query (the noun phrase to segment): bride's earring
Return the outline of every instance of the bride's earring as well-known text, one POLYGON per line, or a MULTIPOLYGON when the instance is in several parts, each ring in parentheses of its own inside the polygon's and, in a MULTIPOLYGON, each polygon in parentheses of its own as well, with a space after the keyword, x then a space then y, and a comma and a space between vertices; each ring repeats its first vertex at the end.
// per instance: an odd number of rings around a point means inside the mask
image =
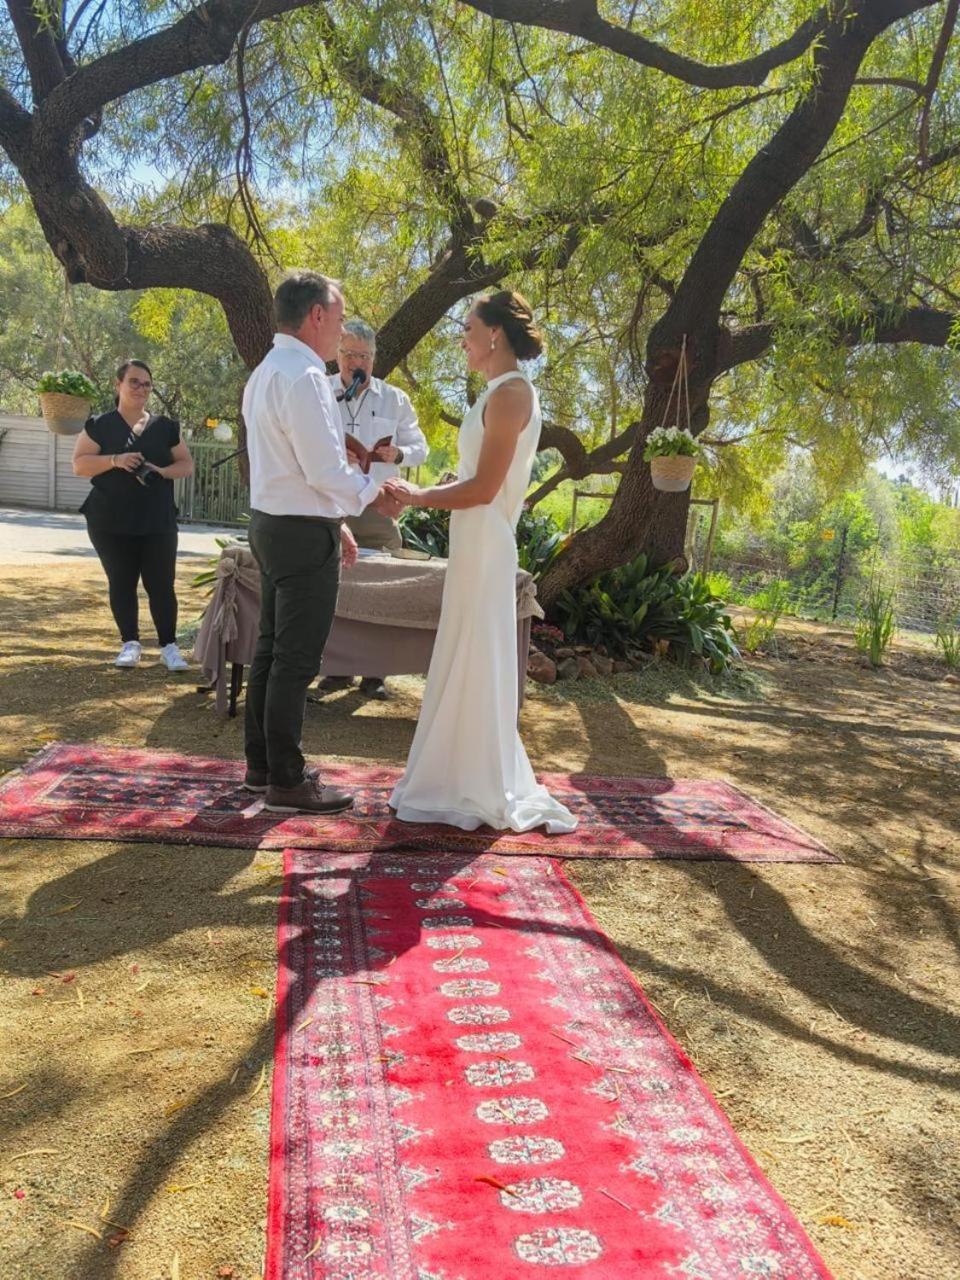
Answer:
POLYGON ((493 352, 496 348, 496 340, 491 338, 490 347, 490 351, 493 352))

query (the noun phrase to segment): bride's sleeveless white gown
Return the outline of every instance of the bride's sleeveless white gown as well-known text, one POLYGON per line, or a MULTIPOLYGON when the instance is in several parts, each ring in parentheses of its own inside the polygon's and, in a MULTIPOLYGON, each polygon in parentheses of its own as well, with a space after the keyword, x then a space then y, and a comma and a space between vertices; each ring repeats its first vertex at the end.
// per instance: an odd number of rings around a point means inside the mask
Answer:
MULTIPOLYGON (((544 825, 550 833, 572 832, 578 820, 537 782, 517 730, 518 693, 516 595, 517 552, 515 531, 529 482, 541 430, 541 415, 536 390, 531 386, 533 408, 500 491, 491 503, 451 513, 450 548, 440 619, 420 716, 405 772, 389 801, 402 821, 450 824, 470 831, 484 824, 502 830, 527 831, 544 825)), ((489 392, 509 379, 526 376, 516 370, 492 379, 465 417, 459 435, 459 480, 475 475, 483 437, 483 411, 489 392)))

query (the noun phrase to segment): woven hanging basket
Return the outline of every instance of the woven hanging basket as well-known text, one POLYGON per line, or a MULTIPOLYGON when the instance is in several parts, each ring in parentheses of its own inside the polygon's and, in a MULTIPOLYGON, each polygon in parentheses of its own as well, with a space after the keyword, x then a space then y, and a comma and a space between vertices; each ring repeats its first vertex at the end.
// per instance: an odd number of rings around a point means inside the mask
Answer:
POLYGON ((76 435, 81 431, 90 414, 91 402, 84 397, 58 392, 40 392, 39 396, 42 415, 50 431, 60 435, 76 435))
POLYGON ((695 469, 696 461, 694 457, 682 455, 671 455, 669 456, 657 456, 651 459, 650 463, 653 486, 659 490, 669 492, 680 492, 689 488, 695 469))

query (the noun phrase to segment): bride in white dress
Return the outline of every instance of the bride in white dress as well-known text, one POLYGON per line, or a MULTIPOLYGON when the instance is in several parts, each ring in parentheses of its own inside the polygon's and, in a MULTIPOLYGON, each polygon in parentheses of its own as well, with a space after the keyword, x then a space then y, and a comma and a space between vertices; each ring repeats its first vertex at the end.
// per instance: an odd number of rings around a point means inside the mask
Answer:
POLYGON ((571 832, 578 820, 536 780, 517 730, 518 694, 516 596, 517 551, 516 530, 539 441, 541 414, 536 390, 518 367, 518 360, 535 358, 543 347, 528 305, 521 296, 506 291, 476 300, 465 323, 462 344, 469 370, 477 370, 488 380, 485 391, 467 413, 460 430, 458 481, 425 489, 397 483, 393 495, 409 505, 451 510, 449 557, 441 615, 417 728, 405 771, 390 799, 400 821, 447 823, 470 831, 484 824, 499 830, 527 831, 542 826, 550 833, 571 832))

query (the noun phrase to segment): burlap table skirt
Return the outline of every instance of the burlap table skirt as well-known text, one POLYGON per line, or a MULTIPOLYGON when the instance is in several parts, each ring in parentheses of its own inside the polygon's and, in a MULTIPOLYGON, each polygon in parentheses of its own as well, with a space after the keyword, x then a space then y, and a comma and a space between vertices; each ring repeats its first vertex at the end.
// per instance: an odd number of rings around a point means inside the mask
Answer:
MULTIPOLYGON (((382 676, 425 673, 429 666, 439 617, 446 560, 410 561, 379 554, 361 557, 355 566, 343 574, 335 620, 325 648, 321 675, 382 676)), ((221 551, 213 597, 206 611, 194 646, 194 657, 215 693, 218 714, 234 716, 244 668, 252 662, 257 638, 260 601, 260 571, 247 544, 230 544, 221 551)), ((518 685, 522 704, 532 619, 542 617, 532 576, 521 569, 517 575, 517 639, 518 685)))

